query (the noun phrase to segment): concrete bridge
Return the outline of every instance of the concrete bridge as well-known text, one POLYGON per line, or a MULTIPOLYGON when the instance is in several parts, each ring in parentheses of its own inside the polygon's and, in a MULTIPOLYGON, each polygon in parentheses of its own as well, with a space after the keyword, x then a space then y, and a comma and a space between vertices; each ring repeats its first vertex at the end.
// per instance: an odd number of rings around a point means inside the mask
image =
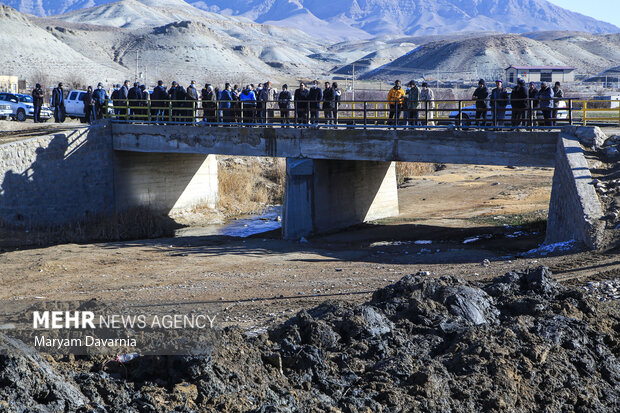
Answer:
POLYGON ((600 213, 600 206, 589 180, 590 176, 577 137, 558 131, 468 131, 445 129, 426 130, 275 128, 220 127, 199 125, 146 125, 114 123, 105 120, 90 127, 26 140, 0 146, 0 223, 19 226, 36 226, 55 225, 142 206, 161 212, 168 213, 202 204, 215 205, 219 197, 217 155, 276 157, 286 158, 286 184, 283 211, 283 237, 289 239, 337 230, 357 223, 398 215, 399 209, 394 161, 415 162, 555 167, 546 241, 554 242, 574 239, 596 249, 599 230, 596 223, 600 213))
POLYGON ((553 167, 559 132, 516 132, 424 130, 316 129, 212 127, 181 125, 167 126, 122 124, 110 124, 114 150, 119 151, 119 169, 123 178, 117 185, 117 197, 120 208, 130 207, 148 200, 150 207, 177 207, 217 198, 217 166, 212 155, 283 157, 287 159, 287 171, 283 213, 283 237, 289 239, 335 230, 362 222, 398 215, 399 209, 394 161, 553 167), (195 177, 188 182, 179 198, 156 206, 148 194, 165 193, 168 189, 161 186, 161 174, 175 176, 188 167, 195 171, 195 177), (168 165, 161 157, 174 154, 175 163, 168 165))

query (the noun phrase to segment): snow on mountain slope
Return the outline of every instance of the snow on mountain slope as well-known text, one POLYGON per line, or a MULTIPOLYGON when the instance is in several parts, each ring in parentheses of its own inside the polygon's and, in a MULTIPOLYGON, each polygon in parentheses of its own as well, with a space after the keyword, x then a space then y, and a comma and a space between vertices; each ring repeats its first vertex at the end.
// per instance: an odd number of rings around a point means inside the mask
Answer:
MULTIPOLYGON (((300 29, 313 36, 332 40, 359 39, 388 34, 399 35, 426 35, 465 31, 495 31, 507 33, 519 33, 549 30, 570 30, 594 33, 615 33, 620 31, 618 27, 556 6, 545 0, 331 0, 190 0, 136 0, 150 7, 187 9, 188 3, 202 10, 224 16, 237 16, 247 18, 258 23, 266 23, 300 29)), ((109 0, 0 0, 22 12, 45 16, 76 11, 88 7, 104 5, 113 2, 109 0)), ((118 16, 113 19, 124 19, 118 16)))

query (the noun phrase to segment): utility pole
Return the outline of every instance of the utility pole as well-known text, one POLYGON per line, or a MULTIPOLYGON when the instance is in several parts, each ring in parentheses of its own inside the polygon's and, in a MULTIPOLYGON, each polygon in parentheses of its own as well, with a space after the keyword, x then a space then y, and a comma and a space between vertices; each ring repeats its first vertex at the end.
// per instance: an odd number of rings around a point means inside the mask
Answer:
POLYGON ((352 67, 352 100, 355 101, 355 65, 353 62, 352 67))
POLYGON ((139 67, 138 69, 139 61, 139 53, 137 49, 136 50, 136 63, 135 74, 135 78, 134 82, 137 82, 138 80, 138 75, 139 67))

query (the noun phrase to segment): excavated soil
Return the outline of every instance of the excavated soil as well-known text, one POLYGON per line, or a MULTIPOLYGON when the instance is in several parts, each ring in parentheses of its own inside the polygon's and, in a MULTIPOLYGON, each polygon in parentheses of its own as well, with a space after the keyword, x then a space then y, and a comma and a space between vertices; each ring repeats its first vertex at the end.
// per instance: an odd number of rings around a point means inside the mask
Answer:
POLYGON ((0 356, 0 404, 1 411, 193 412, 411 412, 487 411, 520 412, 615 412, 620 410, 620 312, 617 302, 609 304, 586 297, 583 290, 559 285, 544 266, 529 270, 508 272, 486 283, 469 282, 450 276, 434 278, 425 273, 411 274, 375 292, 370 300, 359 305, 331 301, 301 312, 262 334, 250 336, 233 326, 220 330, 210 357, 175 356, 138 357, 123 364, 95 357, 43 358, 20 342, 0 336, 0 350, 8 355, 0 356))

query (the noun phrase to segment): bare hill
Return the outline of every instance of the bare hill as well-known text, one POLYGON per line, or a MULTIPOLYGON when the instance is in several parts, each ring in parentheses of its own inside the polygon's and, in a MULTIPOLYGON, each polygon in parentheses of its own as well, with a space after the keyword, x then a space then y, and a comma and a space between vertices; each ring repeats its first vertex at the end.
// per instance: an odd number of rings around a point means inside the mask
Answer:
POLYGON ((552 40, 537 41, 529 37, 517 35, 490 35, 472 38, 431 42, 414 49, 390 63, 365 74, 362 78, 385 78, 408 75, 412 77, 434 77, 461 79, 491 78, 503 75, 503 70, 510 65, 546 65, 575 66, 579 74, 594 74, 607 67, 611 66, 613 61, 620 58, 620 44, 605 36, 578 34, 574 36, 554 36, 552 40))
MULTIPOLYGON (((0 17, 0 45, 9 55, 4 72, 13 73, 33 81, 50 82, 74 77, 90 84, 100 81, 111 83, 135 77, 136 63, 143 82, 152 82, 158 78, 164 78, 169 82, 174 79, 186 83, 191 79, 214 82, 233 81, 237 82, 295 78, 308 73, 325 74, 334 65, 307 56, 320 56, 326 47, 302 32, 291 29, 265 25, 221 16, 211 19, 212 13, 200 12, 190 20, 174 20, 185 15, 184 8, 179 11, 171 7, 150 6, 133 0, 119 2, 53 18, 38 19, 24 15, 9 7, 2 6, 0 17), (109 19, 120 8, 124 10, 135 6, 140 7, 138 15, 144 20, 131 19, 126 13, 123 20, 109 19), (160 25, 152 22, 168 22, 160 25)), ((187 9, 193 7, 181 2, 187 9)))
POLYGON ((35 74, 39 81, 46 82, 41 76, 53 81, 57 74, 62 74, 66 77, 78 73, 82 76, 89 77, 105 72, 110 76, 121 76, 122 67, 116 65, 111 61, 105 61, 105 67, 102 68, 102 62, 97 62, 76 51, 49 32, 38 26, 25 16, 9 7, 0 5, 0 48, 3 52, 3 59, 2 70, 3 74, 13 74, 23 78, 33 78, 35 74))

